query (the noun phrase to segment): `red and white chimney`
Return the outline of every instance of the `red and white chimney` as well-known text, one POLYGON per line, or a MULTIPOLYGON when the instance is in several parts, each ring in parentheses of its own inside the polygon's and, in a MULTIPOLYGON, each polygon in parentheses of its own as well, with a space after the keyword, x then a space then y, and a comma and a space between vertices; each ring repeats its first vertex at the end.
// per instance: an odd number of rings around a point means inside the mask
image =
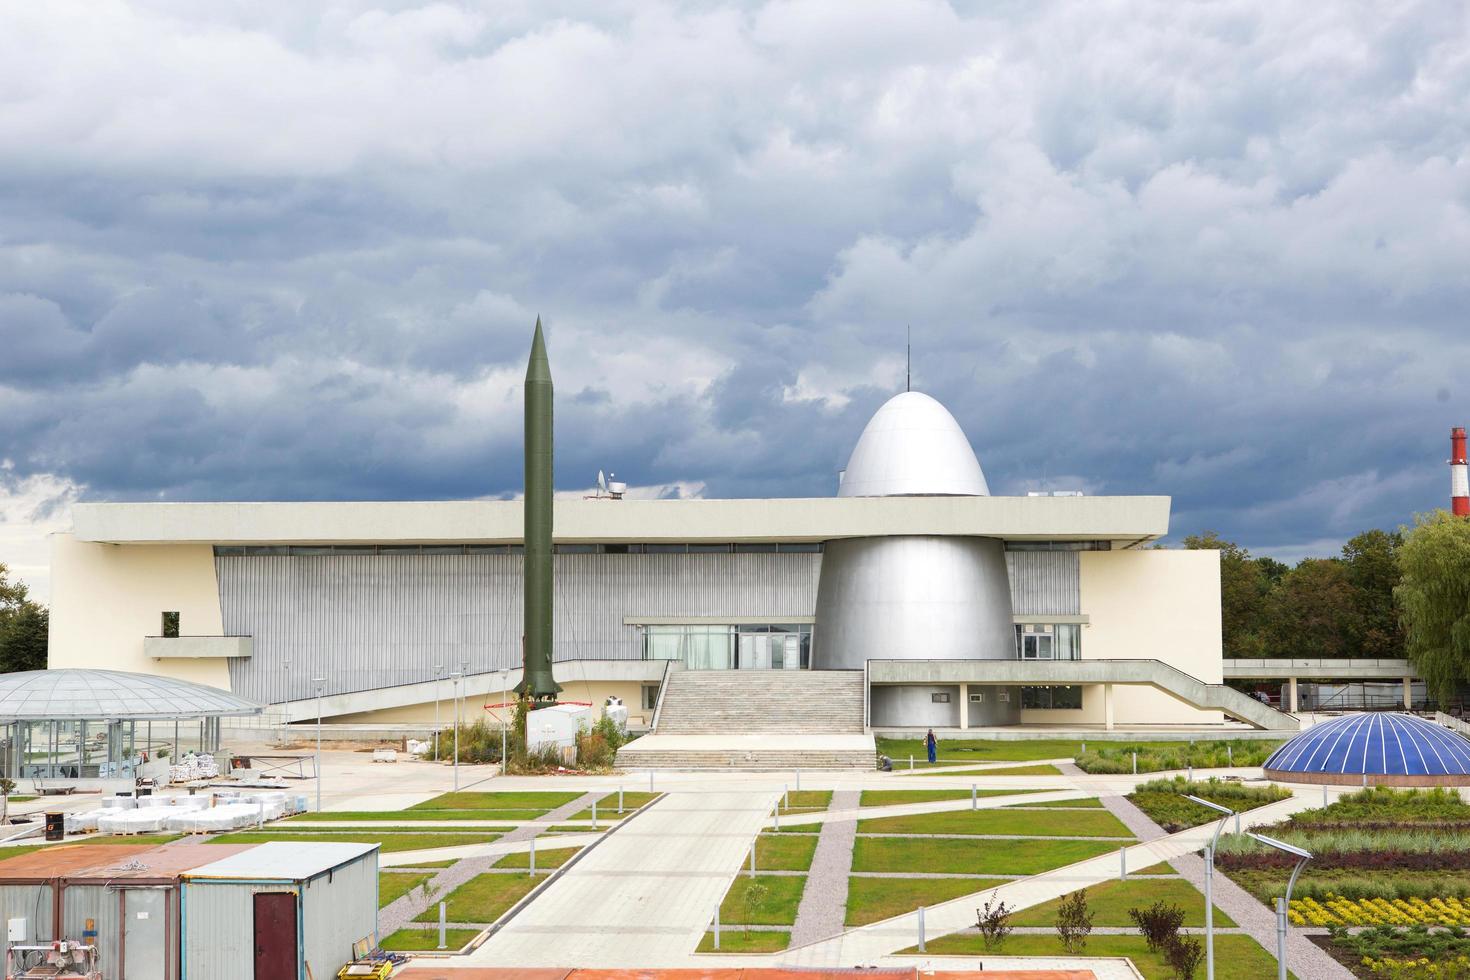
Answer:
POLYGON ((1452 455, 1449 461, 1451 468, 1452 498, 1452 511, 1455 516, 1470 517, 1470 475, 1467 471, 1466 446, 1466 428, 1455 426, 1452 430, 1452 455))

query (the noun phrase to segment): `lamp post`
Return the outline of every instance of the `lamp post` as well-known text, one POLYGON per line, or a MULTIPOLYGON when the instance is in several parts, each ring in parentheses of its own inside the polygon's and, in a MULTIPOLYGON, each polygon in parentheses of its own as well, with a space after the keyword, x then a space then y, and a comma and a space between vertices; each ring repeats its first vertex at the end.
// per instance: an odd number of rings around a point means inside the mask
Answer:
POLYGON ((1214 980, 1214 939, 1212 885, 1214 869, 1213 863, 1219 836, 1229 817, 1236 813, 1231 809, 1196 796, 1186 794, 1185 799, 1222 814, 1222 818, 1218 823, 1210 843, 1206 848, 1205 900, 1206 952, 1207 980, 1214 980))
POLYGON ((435 710, 434 719, 434 738, 433 761, 438 762, 439 727, 440 717, 439 713, 440 703, 440 680, 444 665, 433 665, 434 677, 435 710))
POLYGON ((507 760, 507 722, 503 715, 507 701, 509 668, 501 669, 501 685, 502 693, 501 710, 502 748, 500 774, 505 775, 507 760))
POLYGON ((454 721, 453 763, 454 771, 454 790, 459 791, 459 754, 458 747, 459 725, 459 683, 462 676, 458 671, 451 675, 453 686, 453 694, 455 714, 454 721))
POLYGON ((323 777, 321 755, 322 700, 324 692, 325 678, 319 677, 311 679, 316 686, 317 704, 316 749, 315 765, 316 775, 316 811, 321 812, 321 790, 323 777))
POLYGON ((1286 946, 1288 930, 1288 919, 1287 914, 1291 893, 1298 877, 1305 864, 1312 859, 1312 854, 1305 850, 1267 836, 1248 832, 1247 836, 1267 846, 1297 858, 1297 862, 1290 877, 1284 896, 1277 899, 1278 973, 1278 980, 1287 980, 1286 946))

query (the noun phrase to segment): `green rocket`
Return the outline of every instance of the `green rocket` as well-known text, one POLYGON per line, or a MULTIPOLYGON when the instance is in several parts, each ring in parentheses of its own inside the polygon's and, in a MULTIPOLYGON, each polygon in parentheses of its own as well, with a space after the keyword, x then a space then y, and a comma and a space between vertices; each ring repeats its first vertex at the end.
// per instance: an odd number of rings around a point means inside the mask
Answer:
POLYGON ((541 323, 538 316, 524 386, 524 558, 523 679, 514 691, 537 702, 554 703, 562 688, 554 680, 552 670, 553 580, 552 549, 553 521, 553 386, 541 323))

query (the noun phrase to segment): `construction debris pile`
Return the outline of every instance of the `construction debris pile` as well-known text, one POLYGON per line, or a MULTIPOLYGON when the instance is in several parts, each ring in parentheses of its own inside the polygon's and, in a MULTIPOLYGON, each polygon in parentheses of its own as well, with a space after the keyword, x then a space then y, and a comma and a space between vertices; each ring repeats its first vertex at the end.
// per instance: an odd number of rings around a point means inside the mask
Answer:
POLYGON ((219 767, 212 754, 188 752, 183 755, 178 764, 169 766, 169 783, 175 784, 214 779, 220 776, 219 767))

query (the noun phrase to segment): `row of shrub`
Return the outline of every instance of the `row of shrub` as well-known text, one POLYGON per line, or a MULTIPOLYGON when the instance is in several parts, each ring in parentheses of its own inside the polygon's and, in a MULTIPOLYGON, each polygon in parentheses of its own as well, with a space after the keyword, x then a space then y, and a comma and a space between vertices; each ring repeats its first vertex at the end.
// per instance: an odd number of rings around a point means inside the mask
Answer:
POLYGON ((1261 765, 1281 743, 1273 741, 1257 740, 1233 740, 1231 741, 1183 742, 1167 747, 1144 744, 1108 743, 1086 751, 1076 757, 1075 764, 1084 771, 1093 774, 1127 774, 1133 772, 1133 754, 1137 752, 1137 771, 1141 773, 1185 769, 1190 767, 1202 769, 1261 765))
POLYGON ((1470 963, 1470 933, 1460 927, 1432 930, 1422 924, 1406 928, 1379 926, 1353 931, 1340 927, 1329 927, 1333 944, 1358 961, 1370 977, 1392 980, 1470 980, 1470 971, 1455 973, 1463 968, 1462 963, 1470 963))
POLYGON ((541 774, 572 767, 580 771, 606 771, 612 768, 616 752, 627 740, 626 734, 605 715, 595 725, 577 735, 574 758, 570 763, 558 749, 549 745, 531 753, 527 749, 524 735, 530 702, 522 700, 517 705, 508 729, 502 734, 501 726, 488 723, 484 718, 459 726, 457 741, 455 729, 438 732, 437 758, 453 760, 457 744, 459 761, 466 764, 501 763, 502 737, 508 755, 504 770, 510 774, 541 774))
POLYGON ((1470 805, 1453 789, 1442 787, 1418 789, 1396 789, 1389 787, 1370 787, 1341 797, 1326 807, 1301 811, 1288 818, 1291 824, 1298 827, 1362 826, 1386 827, 1428 823, 1443 826, 1470 827, 1470 805))
MULTIPOLYGON (((1283 824, 1265 828, 1259 832, 1312 851, 1318 867, 1327 861, 1342 866, 1391 867, 1407 855, 1434 855, 1445 860, 1463 863, 1470 852, 1470 836, 1456 831, 1436 828, 1406 828, 1390 830, 1356 829, 1335 829, 1318 832, 1308 832, 1283 824)), ((1222 862, 1236 861, 1235 867, 1262 867, 1293 863, 1291 859, 1242 835, 1221 838, 1218 854, 1222 862), (1263 860, 1273 854, 1279 855, 1280 859, 1263 860)), ((1424 866, 1447 866, 1442 863, 1424 866)))
POLYGON ((1272 784, 1247 785, 1213 778, 1203 781, 1190 782, 1181 776, 1170 779, 1156 779, 1138 785, 1128 799, 1168 832, 1173 833, 1219 819, 1220 813, 1185 799, 1186 794, 1196 796, 1240 812, 1289 798, 1292 794, 1287 790, 1272 784))

